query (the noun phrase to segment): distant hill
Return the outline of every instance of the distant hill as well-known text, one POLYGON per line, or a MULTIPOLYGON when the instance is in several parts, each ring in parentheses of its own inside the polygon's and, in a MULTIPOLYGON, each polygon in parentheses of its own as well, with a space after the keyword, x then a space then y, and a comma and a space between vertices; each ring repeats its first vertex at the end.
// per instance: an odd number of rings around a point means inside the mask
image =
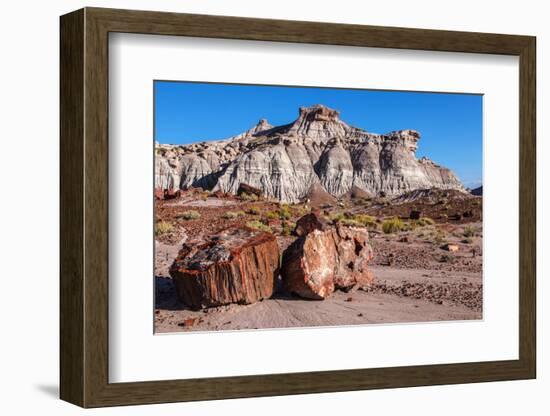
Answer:
POLYGON ((473 189, 469 192, 473 195, 480 196, 484 195, 483 194, 483 186, 480 186, 480 187, 473 189))

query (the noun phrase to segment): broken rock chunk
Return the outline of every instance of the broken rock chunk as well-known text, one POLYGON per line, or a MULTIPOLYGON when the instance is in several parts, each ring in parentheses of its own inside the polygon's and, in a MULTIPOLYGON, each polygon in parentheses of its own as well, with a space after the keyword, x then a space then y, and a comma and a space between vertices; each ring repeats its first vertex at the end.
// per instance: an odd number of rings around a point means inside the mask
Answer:
POLYGON ((274 235, 244 227, 232 227, 209 237, 207 241, 200 244, 184 244, 170 269, 170 274, 174 280, 177 293, 181 301, 194 309, 198 309, 234 303, 249 304, 272 296, 279 270, 279 249, 274 235))
POLYGON ((368 267, 368 263, 373 257, 373 251, 368 241, 368 231, 364 228, 347 226, 339 224, 335 227, 326 227, 322 230, 315 229, 299 238, 284 252, 281 271, 282 278, 287 290, 301 297, 311 299, 324 299, 329 296, 337 289, 347 291, 358 285, 364 287, 373 282, 373 276, 368 267))

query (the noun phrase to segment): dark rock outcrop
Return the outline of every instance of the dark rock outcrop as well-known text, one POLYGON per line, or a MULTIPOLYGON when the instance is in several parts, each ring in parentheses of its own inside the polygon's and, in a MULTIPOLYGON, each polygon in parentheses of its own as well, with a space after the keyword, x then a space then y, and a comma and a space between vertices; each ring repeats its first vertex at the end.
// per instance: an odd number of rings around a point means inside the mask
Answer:
POLYGON ((241 183, 237 191, 237 195, 241 196, 242 194, 254 195, 258 197, 262 197, 262 190, 246 184, 245 183, 241 183))
POLYGON ((170 270, 180 300, 194 309, 218 306, 232 303, 249 304, 272 296, 279 271, 279 249, 274 235, 249 228, 230 228, 209 237, 208 241, 198 244, 184 244, 170 270))
POLYGON ((303 216, 296 222, 295 233, 298 237, 304 236, 315 230, 319 230, 324 231, 328 226, 328 222, 317 212, 313 212, 303 216))
POLYGON ((470 193, 473 195, 478 196, 482 196, 483 194, 483 186, 481 186, 471 190, 470 193))

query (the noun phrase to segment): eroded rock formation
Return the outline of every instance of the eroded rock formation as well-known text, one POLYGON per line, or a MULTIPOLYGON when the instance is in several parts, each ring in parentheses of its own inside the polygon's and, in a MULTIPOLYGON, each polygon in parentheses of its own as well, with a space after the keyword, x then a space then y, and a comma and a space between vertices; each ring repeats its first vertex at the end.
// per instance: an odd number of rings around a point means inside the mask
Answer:
POLYGON ((459 179, 448 169, 438 165, 427 158, 416 159, 416 152, 421 135, 415 130, 404 130, 381 134, 374 134, 349 125, 341 120, 338 112, 321 105, 300 108, 298 118, 290 124, 274 127, 263 119, 255 126, 243 133, 225 140, 197 143, 179 146, 171 145, 156 145, 155 188, 174 188, 201 187, 235 194, 242 183, 260 189, 264 195, 281 201, 294 203, 307 198, 312 187, 319 187, 334 197, 342 197, 352 191, 362 190, 369 195, 398 195, 411 190, 432 188, 465 190, 459 179))
POLYGON ((248 304, 270 297, 273 293, 277 276, 279 272, 279 249, 274 235, 243 227, 244 228, 231 228, 209 237, 208 241, 198 244, 184 244, 170 269, 170 274, 174 280, 175 285, 179 298, 190 307, 196 309, 218 306, 233 303, 248 304))

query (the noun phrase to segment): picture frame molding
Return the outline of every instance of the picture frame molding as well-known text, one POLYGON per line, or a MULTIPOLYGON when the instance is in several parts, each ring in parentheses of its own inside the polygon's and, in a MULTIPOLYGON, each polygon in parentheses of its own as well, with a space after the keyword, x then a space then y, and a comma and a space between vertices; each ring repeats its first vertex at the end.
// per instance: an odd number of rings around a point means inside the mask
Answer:
POLYGON ((84 8, 60 17, 60 399, 84 407, 94 407, 267 396, 511 380, 536 379, 536 37, 525 36, 340 24, 94 8, 84 8), (108 238, 109 234, 108 195, 108 89, 109 75, 108 48, 109 34, 113 32, 350 46, 509 55, 519 56, 519 117, 520 202, 519 213, 519 360, 513 360, 261 375, 121 383, 109 383, 108 324, 108 238))

